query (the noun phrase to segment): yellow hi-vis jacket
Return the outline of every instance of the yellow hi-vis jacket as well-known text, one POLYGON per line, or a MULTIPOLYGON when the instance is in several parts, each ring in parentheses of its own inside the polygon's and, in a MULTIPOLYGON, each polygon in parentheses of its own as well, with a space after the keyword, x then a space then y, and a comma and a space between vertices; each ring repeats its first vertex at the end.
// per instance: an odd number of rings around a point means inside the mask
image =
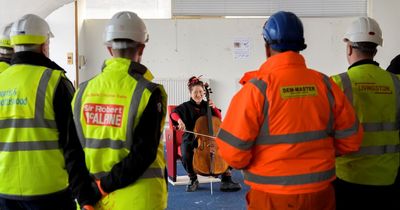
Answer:
POLYGON ((0 197, 15 199, 46 195, 65 190, 68 186, 68 176, 65 166, 63 154, 60 148, 59 141, 59 135, 55 120, 55 115, 53 107, 53 101, 56 88, 60 80, 64 75, 62 71, 48 69, 45 67, 19 64, 12 66, 0 75, 0 193, 0 197))
POLYGON ((4 72, 10 65, 6 62, 2 61, 0 61, 0 73, 4 72))
POLYGON ((333 79, 342 89, 349 100, 353 105, 357 113, 357 115, 364 129, 364 135, 362 145, 360 149, 357 153, 337 158, 336 165, 337 177, 348 182, 367 185, 390 185, 394 183, 399 167, 399 163, 400 159, 399 155, 400 149, 399 130, 400 116, 400 80, 395 75, 390 73, 371 63, 359 65, 350 68, 347 72, 334 76, 333 79))
MULTIPOLYGON (((106 61, 103 72, 94 78, 80 85, 73 102, 74 110, 74 119, 76 124, 79 137, 85 152, 86 164, 90 172, 98 179, 108 174, 114 165, 118 163, 130 153, 130 149, 133 142, 133 134, 145 109, 153 91, 157 89, 161 90, 163 97, 163 115, 162 126, 165 119, 166 95, 162 86, 151 82, 138 73, 130 74, 129 71, 131 65, 131 61, 123 58, 113 58, 106 61)), ((102 199, 96 207, 98 209, 129 210, 138 209, 165 209, 167 206, 167 188, 164 176, 165 163, 162 142, 160 141, 156 159, 138 180, 127 187, 114 191, 106 197, 102 199)))

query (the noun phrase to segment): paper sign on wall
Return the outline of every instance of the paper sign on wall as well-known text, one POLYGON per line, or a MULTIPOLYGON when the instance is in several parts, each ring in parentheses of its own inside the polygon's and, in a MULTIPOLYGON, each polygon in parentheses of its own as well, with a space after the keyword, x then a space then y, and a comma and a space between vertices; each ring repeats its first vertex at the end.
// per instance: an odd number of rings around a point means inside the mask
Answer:
POLYGON ((245 60, 249 58, 250 54, 250 52, 251 42, 249 38, 235 38, 233 44, 233 52, 234 60, 245 60))

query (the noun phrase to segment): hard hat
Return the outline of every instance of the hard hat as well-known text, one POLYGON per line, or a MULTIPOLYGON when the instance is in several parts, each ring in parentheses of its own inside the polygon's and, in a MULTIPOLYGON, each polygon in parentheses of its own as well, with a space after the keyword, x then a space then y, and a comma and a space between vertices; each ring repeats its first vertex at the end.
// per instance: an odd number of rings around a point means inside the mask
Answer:
POLYGON ((346 42, 348 41, 355 42, 371 42, 376 44, 382 46, 383 42, 381 29, 380 28, 377 22, 373 19, 369 17, 360 17, 351 24, 346 33, 343 40, 346 42))
POLYGON ((144 44, 148 41, 148 33, 145 25, 142 19, 135 13, 127 11, 122 11, 124 12, 119 12, 114 15, 108 23, 105 29, 104 38, 105 43, 108 43, 116 39, 127 39, 144 44))
POLYGON ((11 45, 30 44, 37 44, 39 45, 45 43, 48 38, 54 37, 47 22, 43 19, 36 15, 32 14, 27 14, 22 17, 12 24, 11 31, 10 30, 11 45))
POLYGON ((299 51, 304 50, 306 47, 304 37, 303 26, 301 21, 295 14, 290 12, 281 11, 274 14, 268 19, 264 25, 263 30, 263 36, 266 42, 270 45, 272 49, 279 51, 284 51, 288 50, 299 51))
POLYGON ((12 48, 10 41, 10 30, 12 23, 11 23, 7 25, 3 28, 2 29, 0 36, 0 47, 8 48, 12 48))

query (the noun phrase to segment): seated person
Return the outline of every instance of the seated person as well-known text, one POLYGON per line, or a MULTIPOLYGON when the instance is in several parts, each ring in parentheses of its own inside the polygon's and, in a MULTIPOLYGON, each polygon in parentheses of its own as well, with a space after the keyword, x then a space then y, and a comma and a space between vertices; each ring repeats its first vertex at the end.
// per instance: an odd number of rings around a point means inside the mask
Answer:
MULTIPOLYGON (((203 100, 204 96, 204 83, 198 78, 193 76, 189 79, 188 86, 190 94, 190 100, 183 103, 174 109, 174 111, 170 114, 174 124, 177 125, 179 130, 186 131, 193 131, 196 121, 199 117, 207 114, 207 101, 203 100)), ((182 153, 182 163, 190 179, 186 189, 187 192, 191 192, 196 191, 199 185, 197 175, 194 171, 192 161, 193 163, 194 150, 197 146, 197 142, 193 134, 185 132, 182 137, 181 151, 182 153)), ((241 188, 240 184, 233 182, 231 178, 230 168, 221 176, 221 183, 220 190, 226 192, 239 191, 241 188)), ((209 103, 212 108, 212 115, 221 119, 221 115, 220 111, 210 99, 209 103)))

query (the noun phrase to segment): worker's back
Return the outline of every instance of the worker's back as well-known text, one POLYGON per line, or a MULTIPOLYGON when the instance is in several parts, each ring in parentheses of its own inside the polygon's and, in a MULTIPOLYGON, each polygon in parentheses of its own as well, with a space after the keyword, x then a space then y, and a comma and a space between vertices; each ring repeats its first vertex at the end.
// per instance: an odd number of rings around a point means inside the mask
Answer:
POLYGON ((400 111, 399 105, 400 85, 400 81, 395 75, 390 73, 371 63, 372 64, 363 64, 352 67, 346 72, 332 77, 344 91, 348 98, 352 101, 358 117, 364 128, 365 133, 360 151, 350 156, 341 157, 337 159, 338 168, 337 173, 338 177, 349 182, 353 183, 369 185, 388 185, 393 184, 399 167, 399 161, 398 144, 399 140, 398 115, 400 111))
MULTIPOLYGON (((291 194, 315 192, 326 188, 335 177, 335 163, 334 128, 343 126, 348 128, 357 123, 356 118, 349 104, 343 105, 344 97, 337 86, 332 84, 328 77, 319 72, 307 69, 303 58, 300 54, 293 52, 285 52, 270 58, 260 69, 259 78, 251 80, 247 86, 257 86, 262 94, 253 95, 242 103, 255 103, 262 107, 264 113, 255 113, 263 122, 255 142, 253 161, 250 164, 245 172, 246 182, 254 187, 264 191, 280 194, 291 194), (342 98, 335 99, 339 93, 342 98)), ((348 149, 340 152, 346 153, 357 150, 358 145, 351 142, 348 149)), ((335 135, 341 135, 338 130, 335 135)), ((352 134, 358 132, 356 128, 352 134)), ((227 118, 224 122, 229 121, 227 118)), ((228 126, 229 122, 224 125, 228 126)))
POLYGON ((331 183, 335 178, 335 155, 339 155, 357 151, 361 142, 362 130, 352 107, 338 86, 325 75, 307 68, 303 57, 299 52, 306 48, 301 20, 294 13, 281 11, 271 16, 266 22, 263 28, 267 60, 254 75, 233 98, 216 140, 221 156, 234 168, 244 169, 245 181, 251 188, 246 198, 248 205, 248 209, 285 209, 289 208, 298 209, 335 209, 334 190, 331 183))

